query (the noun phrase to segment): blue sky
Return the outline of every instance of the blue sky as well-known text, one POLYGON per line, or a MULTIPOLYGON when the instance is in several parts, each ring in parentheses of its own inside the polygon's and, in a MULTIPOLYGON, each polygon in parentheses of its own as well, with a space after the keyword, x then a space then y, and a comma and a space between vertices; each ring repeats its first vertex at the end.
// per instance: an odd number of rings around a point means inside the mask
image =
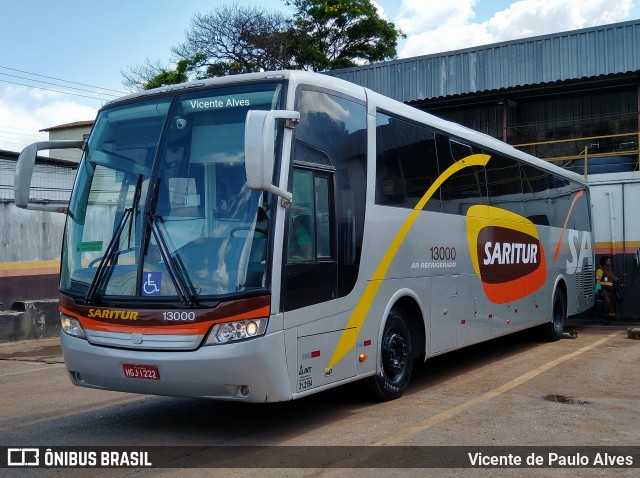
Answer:
MULTIPOLYGON (((69 122, 93 119, 97 110, 107 99, 124 94, 121 71, 149 60, 169 63, 171 47, 181 43, 193 13, 206 13, 223 4, 232 4, 234 0, 111 0, 107 2, 72 0, 8 0, 0 2, 0 124, 0 149, 18 151, 25 145, 46 137, 40 129, 69 122)), ((400 58, 447 51, 496 42, 640 18, 640 0, 445 0, 375 0, 383 16, 397 24, 408 35, 398 48, 400 58)), ((238 0, 238 4, 259 6, 271 10, 290 11, 283 0, 238 0)))

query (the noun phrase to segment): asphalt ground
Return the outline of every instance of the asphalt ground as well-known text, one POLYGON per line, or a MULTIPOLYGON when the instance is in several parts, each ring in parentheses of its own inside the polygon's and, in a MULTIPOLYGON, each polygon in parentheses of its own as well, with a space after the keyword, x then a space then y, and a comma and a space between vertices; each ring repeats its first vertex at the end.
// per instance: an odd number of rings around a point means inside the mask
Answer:
POLYGON ((326 477, 423 476, 624 477, 640 477, 640 423, 638 404, 640 400, 640 341, 628 338, 627 330, 637 325, 624 323, 605 326, 569 323, 567 338, 553 343, 539 341, 527 333, 519 333, 435 357, 424 364, 416 364, 410 388, 401 399, 381 404, 362 397, 359 382, 291 402, 266 405, 252 405, 196 399, 145 396, 78 388, 71 384, 64 367, 58 338, 0 345, 0 446, 151 446, 156 453, 153 458, 159 469, 64 469, 0 470, 0 476, 89 476, 165 477, 180 476, 270 477, 295 476, 326 477), (420 460, 407 462, 396 468, 369 465, 416 449, 425 454, 507 453, 565 451, 567 446, 577 447, 578 453, 609 452, 617 447, 625 447, 623 453, 637 453, 637 460, 632 467, 560 468, 479 467, 429 468, 420 460), (211 454, 229 449, 245 451, 243 458, 227 459, 224 468, 212 461, 211 454), (280 460, 255 463, 262 452, 254 446, 266 447, 270 457, 280 460), (296 455, 282 456, 283 448, 296 455), (321 457, 326 466, 316 464, 321 457))

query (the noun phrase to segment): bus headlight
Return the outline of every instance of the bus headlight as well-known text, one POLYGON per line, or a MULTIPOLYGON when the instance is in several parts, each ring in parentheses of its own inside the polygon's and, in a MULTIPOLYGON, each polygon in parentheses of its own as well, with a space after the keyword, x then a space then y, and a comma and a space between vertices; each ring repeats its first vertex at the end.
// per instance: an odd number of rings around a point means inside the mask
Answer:
POLYGON ((66 315, 61 313, 60 315, 61 323, 62 330, 69 335, 80 338, 86 339, 86 336, 82 326, 79 321, 75 318, 66 315))
POLYGON ((205 341, 205 345, 214 345, 256 337, 264 334, 266 330, 267 320, 265 317, 260 319, 252 319, 222 323, 214 325, 205 341))

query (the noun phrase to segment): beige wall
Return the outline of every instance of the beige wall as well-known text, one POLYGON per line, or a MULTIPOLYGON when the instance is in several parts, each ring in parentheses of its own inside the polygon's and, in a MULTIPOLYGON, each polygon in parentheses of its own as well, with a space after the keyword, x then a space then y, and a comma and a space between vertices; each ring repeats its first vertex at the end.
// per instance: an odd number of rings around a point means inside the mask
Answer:
MULTIPOLYGON (((89 133, 91 126, 84 126, 82 127, 76 127, 60 129, 57 129, 49 131, 49 140, 53 141, 56 140, 74 140, 83 139, 83 136, 89 133)), ((80 149, 65 149, 61 150, 51 150, 49 156, 49 157, 53 158, 73 161, 77 163, 80 161, 82 152, 80 149)))

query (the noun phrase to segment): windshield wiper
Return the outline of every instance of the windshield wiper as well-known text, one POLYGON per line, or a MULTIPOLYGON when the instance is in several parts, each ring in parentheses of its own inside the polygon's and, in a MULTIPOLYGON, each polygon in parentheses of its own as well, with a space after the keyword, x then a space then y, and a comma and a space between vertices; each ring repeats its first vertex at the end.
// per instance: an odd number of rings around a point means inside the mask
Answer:
POLYGON ((134 222, 134 212, 138 207, 140 199, 142 186, 142 175, 138 175, 132 207, 124 209, 123 214, 119 221, 109 244, 98 266, 94 277, 85 298, 86 303, 92 303, 98 290, 104 279, 107 271, 107 264, 113 264, 118 256, 124 253, 129 252, 135 249, 131 244, 132 236, 132 230, 134 222), (129 231, 128 248, 123 250, 118 249, 121 236, 129 219, 129 231))
MULTIPOLYGON (((198 302, 192 293, 194 287, 189 287, 185 282, 184 278, 180 273, 162 232, 157 223, 162 221, 162 217, 155 214, 155 209, 158 196, 160 179, 158 179, 154 185, 153 194, 147 215, 147 225, 148 231, 146 235, 146 243, 144 246, 145 252, 149 245, 149 240, 150 232, 154 236, 161 255, 179 298, 183 305, 188 306, 197 306, 198 302)), ((140 268, 143 264, 143 260, 140 260, 140 268)))
POLYGON ((133 215, 133 207, 125 209, 108 246, 97 268, 96 273, 92 281, 88 291, 85 297, 85 302, 89 304, 92 303, 98 288, 104 279, 107 269, 107 263, 113 263, 119 255, 117 247, 119 243, 120 237, 125 227, 127 220, 133 215))
POLYGON ((129 248, 131 248, 132 235, 133 227, 135 220, 135 212, 138 211, 138 208, 141 196, 143 176, 139 174, 134 193, 132 208, 134 212, 134 216, 131 221, 129 225, 129 248))

